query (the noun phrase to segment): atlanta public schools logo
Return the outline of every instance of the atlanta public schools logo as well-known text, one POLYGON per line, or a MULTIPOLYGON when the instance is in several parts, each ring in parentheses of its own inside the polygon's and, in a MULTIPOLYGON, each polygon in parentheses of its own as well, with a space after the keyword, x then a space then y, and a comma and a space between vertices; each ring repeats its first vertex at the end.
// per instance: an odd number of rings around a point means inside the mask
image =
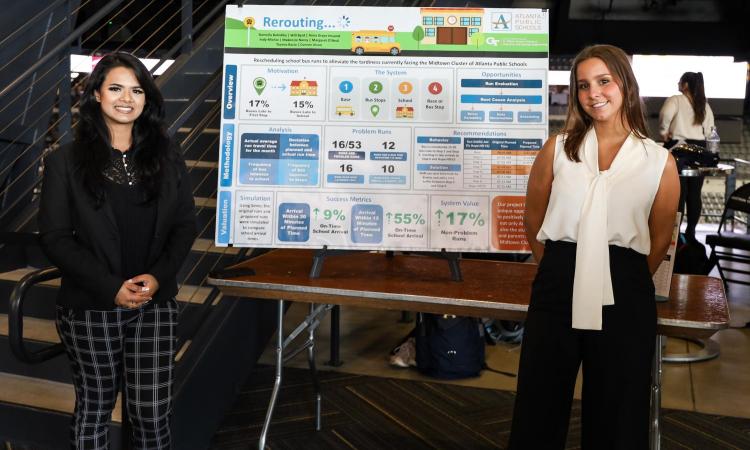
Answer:
POLYGON ((491 17, 491 31, 512 31, 512 13, 493 13, 491 17))

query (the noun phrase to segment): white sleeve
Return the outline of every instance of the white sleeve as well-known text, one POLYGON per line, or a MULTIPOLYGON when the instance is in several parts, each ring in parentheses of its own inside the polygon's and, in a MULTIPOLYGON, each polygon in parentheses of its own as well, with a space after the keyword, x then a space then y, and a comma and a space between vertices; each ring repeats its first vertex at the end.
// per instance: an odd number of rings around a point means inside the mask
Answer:
POLYGON ((667 99, 664 103, 660 111, 659 116, 659 133, 660 137, 666 141, 668 137, 670 126, 676 115, 677 111, 677 103, 674 96, 667 99))
POLYGON ((715 126, 714 116, 710 105, 706 102, 705 117, 703 123, 703 134, 707 138, 711 131, 711 127, 715 126))

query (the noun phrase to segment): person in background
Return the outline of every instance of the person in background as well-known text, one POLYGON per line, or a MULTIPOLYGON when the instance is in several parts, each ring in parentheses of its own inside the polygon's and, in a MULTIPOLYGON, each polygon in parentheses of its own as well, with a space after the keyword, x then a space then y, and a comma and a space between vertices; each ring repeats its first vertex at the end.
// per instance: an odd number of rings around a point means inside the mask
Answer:
MULTIPOLYGON (((701 72, 685 72, 681 77, 678 83, 678 88, 681 94, 669 97, 662 106, 659 116, 659 132, 666 148, 670 149, 681 141, 706 148, 706 138, 714 125, 714 117, 711 107, 707 102, 704 90, 704 80, 701 72)), ((684 210, 686 205, 687 226, 685 233, 686 238, 695 240, 695 232, 700 216, 702 207, 701 192, 705 176, 680 177, 681 190, 679 205, 680 212, 684 210)))
POLYGON ((565 449, 571 405, 579 366, 583 372, 581 446, 585 449, 646 449, 649 445, 649 427, 651 368, 656 336, 656 309, 652 277, 670 245, 679 194, 679 183, 675 161, 667 150, 648 138, 638 87, 626 53, 611 45, 596 45, 582 49, 572 64, 570 87, 571 91, 564 134, 549 138, 533 163, 528 182, 525 217, 526 235, 538 266, 525 325, 509 449, 565 449))
POLYGON ((179 147, 165 132, 163 99, 148 71, 136 57, 126 53, 112 53, 102 58, 91 73, 80 100, 80 114, 73 143, 54 150, 46 158, 38 221, 42 248, 51 261, 60 269, 62 281, 57 300, 56 325, 72 367, 76 399, 71 434, 71 447, 81 449, 109 449, 108 425, 121 385, 133 434, 132 439, 137 449, 168 449, 171 445, 170 425, 175 348, 177 272, 190 249, 196 234, 193 194, 179 147))

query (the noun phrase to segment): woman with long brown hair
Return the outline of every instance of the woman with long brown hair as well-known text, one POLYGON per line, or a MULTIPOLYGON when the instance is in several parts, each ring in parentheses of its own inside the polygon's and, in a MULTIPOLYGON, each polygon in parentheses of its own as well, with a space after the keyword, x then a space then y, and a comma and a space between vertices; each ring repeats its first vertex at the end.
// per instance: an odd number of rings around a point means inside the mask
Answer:
POLYGON ((525 221, 527 237, 538 265, 526 322, 510 443, 510 449, 564 449, 578 368, 583 366, 582 448, 587 449, 639 449, 648 447, 651 366, 656 334, 656 312, 652 275, 663 258, 671 240, 679 192, 676 164, 665 149, 648 138, 637 84, 626 54, 620 49, 606 44, 584 48, 573 61, 570 85, 571 94, 564 134, 549 138, 531 168, 527 191, 525 221))
MULTIPOLYGON (((666 148, 671 148, 681 141, 706 148, 706 139, 714 125, 714 115, 705 95, 703 76, 701 72, 685 72, 681 77, 678 83, 678 88, 681 94, 670 97, 665 102, 660 111, 659 120, 659 132, 666 148)), ((681 191, 679 205, 681 211, 686 204, 687 225, 685 235, 689 239, 695 239, 695 230, 700 217, 702 207, 701 192, 705 176, 695 176, 680 178, 681 191)))

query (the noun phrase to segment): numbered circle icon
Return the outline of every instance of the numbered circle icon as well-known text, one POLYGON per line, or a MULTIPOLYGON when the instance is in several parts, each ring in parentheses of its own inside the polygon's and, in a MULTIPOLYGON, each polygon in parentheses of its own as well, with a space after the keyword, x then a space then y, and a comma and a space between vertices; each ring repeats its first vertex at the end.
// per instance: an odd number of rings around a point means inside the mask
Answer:
POLYGON ((401 94, 406 95, 412 92, 413 88, 413 86, 410 82, 406 81, 403 81, 405 82, 401 82, 398 86, 398 89, 401 94))
POLYGON ((250 28, 254 26, 255 24, 255 19, 252 17, 245 17, 243 21, 245 27, 250 28))
POLYGON ((345 80, 341 82, 340 82, 338 87, 339 87, 340 92, 346 94, 352 92, 353 88, 353 84, 351 81, 345 80))
POLYGON ((428 85, 428 90, 431 94, 436 95, 440 94, 442 92, 443 88, 442 84, 438 82, 433 82, 428 85))
POLYGON ((378 93, 382 92, 383 88, 382 82, 374 81, 369 84, 369 91, 374 94, 378 94, 378 93))

